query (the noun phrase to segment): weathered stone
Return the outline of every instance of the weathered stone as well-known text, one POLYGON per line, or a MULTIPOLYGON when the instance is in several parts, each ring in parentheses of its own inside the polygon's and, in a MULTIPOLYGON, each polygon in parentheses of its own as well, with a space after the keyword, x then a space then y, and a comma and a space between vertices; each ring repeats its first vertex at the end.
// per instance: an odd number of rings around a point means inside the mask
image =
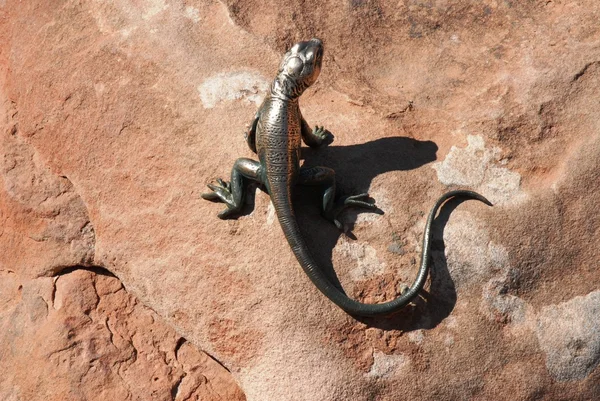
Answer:
POLYGON ((246 400, 224 368, 180 337, 154 313, 126 292, 118 280, 102 271, 75 270, 55 277, 26 280, 13 273, 1 273, 2 285, 0 298, 14 300, 10 305, 4 305, 0 313, 0 370, 7 373, 0 378, 0 399, 5 400, 143 400, 246 400))
POLYGON ((536 332, 541 348, 546 354, 546 365, 553 378, 561 381, 585 379, 600 364, 600 323, 597 318, 600 311, 600 291, 595 291, 583 297, 576 297, 562 304, 547 306, 542 309, 537 321, 536 332))
MULTIPOLYGON (((193 358, 183 360, 193 343, 227 366, 249 400, 490 399, 599 399, 600 372, 591 322, 598 283, 600 186, 600 124, 598 104, 600 93, 600 4, 594 1, 400 1, 308 1, 286 4, 272 0, 61 2, 57 3, 0 1, 0 81, 2 151, 0 203, 0 268, 3 272, 1 311, 13 314, 3 319, 2 349, 17 353, 9 362, 22 370, 27 362, 23 336, 43 344, 38 352, 54 352, 69 346, 69 330, 74 330, 80 344, 54 354, 40 369, 39 377, 71 367, 43 393, 71 396, 63 391, 81 378, 91 359, 101 366, 110 359, 132 369, 122 379, 132 387, 121 386, 112 370, 94 377, 115 400, 152 389, 166 396, 181 371, 188 372, 178 386, 181 397, 204 387, 193 358), (215 217, 221 207, 199 199, 209 180, 227 176, 236 157, 251 157, 242 135, 286 48, 295 41, 316 36, 325 41, 324 68, 318 83, 300 99, 306 121, 328 127, 336 141, 325 149, 305 151, 306 165, 326 165, 336 169, 341 190, 355 193, 369 190, 386 215, 346 213, 345 224, 357 239, 343 238, 336 228, 321 219, 315 190, 298 194, 296 205, 301 227, 318 262, 333 278, 334 270, 350 296, 374 303, 396 296, 417 270, 424 219, 434 201, 445 191, 464 185, 481 192, 497 204, 493 209, 476 202, 449 202, 436 221, 432 280, 422 298, 393 318, 357 321, 341 312, 319 293, 300 270, 282 235, 266 193, 256 190, 244 217, 224 222, 215 217), (159 336, 148 360, 158 370, 147 370, 129 357, 139 340, 115 320, 92 336, 98 305, 115 294, 116 282, 78 288, 60 275, 53 304, 50 276, 74 265, 101 266, 119 277, 127 289, 189 341, 180 346, 176 359, 171 351, 175 337, 159 336), (143 387, 132 379, 143 371, 160 371, 157 383, 143 387), (61 315, 52 308, 58 303, 71 312, 68 325, 46 325, 61 315), (107 330, 125 330, 110 340, 107 330), (32 329, 44 325, 44 337, 32 329)), ((5 399, 18 399, 25 379, 16 373, 1 379, 0 392, 5 399)), ((147 317, 138 317, 138 326, 154 325, 147 317)), ((126 315, 131 305, 124 303, 117 310, 126 315)))

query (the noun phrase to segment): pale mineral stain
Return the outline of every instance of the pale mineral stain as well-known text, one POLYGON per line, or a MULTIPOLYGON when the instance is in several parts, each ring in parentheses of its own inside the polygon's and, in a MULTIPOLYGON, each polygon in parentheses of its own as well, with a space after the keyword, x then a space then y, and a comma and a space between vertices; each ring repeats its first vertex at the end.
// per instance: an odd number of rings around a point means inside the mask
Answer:
POLYGON ((200 20, 200 14, 198 9, 194 7, 190 6, 187 6, 184 11, 184 15, 195 23, 198 23, 200 20))
POLYGON ((387 355, 380 351, 375 351, 373 354, 373 363, 370 370, 366 375, 367 377, 382 378, 393 376, 396 371, 406 366, 410 363, 410 359, 402 354, 387 355))
POLYGON ((263 99, 269 87, 269 81, 257 72, 247 71, 234 71, 232 72, 220 73, 206 79, 202 84, 198 86, 198 90, 203 106, 207 109, 213 108, 218 104, 222 102, 238 100, 243 100, 247 102, 256 104, 258 106, 263 99))
POLYGON ((456 317, 454 316, 449 316, 445 319, 445 323, 448 328, 453 329, 457 328, 458 326, 458 321, 456 317))
POLYGON ((418 345, 422 344, 424 340, 424 330, 422 329, 418 329, 420 330, 415 330, 408 333, 408 339, 409 341, 418 345))
POLYGON ((130 37, 132 33, 136 31, 137 29, 137 27, 131 26, 124 28, 119 31, 122 37, 125 38, 125 39, 130 37))
MULTIPOLYGON (((471 213, 460 210, 456 210, 443 232, 443 239, 445 246, 445 252, 444 256, 454 285, 457 289, 479 282, 492 272, 490 262, 491 256, 489 246, 490 242, 489 235, 482 221, 474 217, 471 213)), ((434 259, 441 258, 440 251, 432 251, 434 259)))
MULTIPOLYGON (((457 290, 474 285, 483 285, 480 310, 489 320, 496 321, 499 317, 507 323, 523 323, 526 317, 527 304, 520 298, 507 292, 512 282, 518 278, 519 271, 511 266, 508 250, 502 245, 491 241, 484 223, 468 212, 459 210, 454 212, 453 217, 449 222, 444 230, 445 258, 453 285, 457 290)), ((458 327, 457 323, 450 316, 446 322, 449 327, 458 327)), ((439 260, 442 256, 440 251, 432 251, 434 260, 439 260)))
POLYGON ((142 17, 144 20, 148 20, 157 15, 168 8, 168 7, 164 0, 146 0, 146 7, 142 17))
POLYGON ((468 146, 464 148, 453 146, 444 160, 433 164, 432 168, 436 170, 439 181, 448 186, 455 185, 478 191, 496 205, 519 203, 526 199, 526 195, 521 189, 521 175, 502 166, 499 148, 486 148, 484 138, 479 135, 467 135, 468 146))
POLYGON ((448 347, 454 345, 455 341, 455 339, 453 335, 449 333, 446 333, 444 340, 444 344, 448 347))
POLYGON ((557 381, 571 381, 582 380, 589 376, 597 367, 600 363, 600 321, 598 317, 600 313, 600 289, 583 296, 579 296, 558 305, 550 305, 543 308, 538 315, 535 326, 535 330, 540 346, 546 357, 546 366, 551 376, 557 381))
POLYGON ((357 262, 357 266, 350 271, 350 276, 353 281, 365 280, 376 276, 383 273, 385 268, 385 263, 378 259, 376 249, 365 243, 358 243, 350 242, 342 238, 341 241, 335 249, 336 252, 357 262))

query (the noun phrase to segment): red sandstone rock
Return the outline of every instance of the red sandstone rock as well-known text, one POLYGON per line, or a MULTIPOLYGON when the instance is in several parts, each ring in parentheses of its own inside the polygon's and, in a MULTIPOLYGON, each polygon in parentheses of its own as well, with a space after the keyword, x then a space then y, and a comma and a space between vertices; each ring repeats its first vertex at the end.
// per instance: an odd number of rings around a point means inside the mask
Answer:
POLYGON ((1 339, 0 344, 0 370, 7 373, 0 378, 0 400, 223 400, 246 400, 224 368, 179 336, 154 313, 126 292, 118 280, 102 271, 76 270, 59 276, 26 280, 13 273, 2 272, 1 299, 12 300, 0 310, 1 339))
MULTIPOLYGON (((600 5, 596 2, 527 1, 399 1, 301 2, 287 6, 275 1, 184 2, 160 0, 90 3, 68 0, 58 3, 0 1, 1 130, 0 269, 33 287, 26 296, 3 279, 0 311, 23 310, 10 321, 12 333, 47 321, 50 277, 66 266, 93 265, 109 269, 136 296, 193 344, 208 352, 229 368, 249 400, 366 400, 429 399, 518 400, 597 399, 600 395, 600 349, 594 317, 598 309, 599 172, 600 5), (334 268, 349 295, 371 302, 389 299, 414 278, 425 215, 439 194, 457 186, 477 189, 496 203, 493 209, 474 202, 446 206, 438 220, 431 284, 420 300, 392 319, 356 321, 330 304, 303 275, 285 242, 266 194, 257 190, 252 213, 225 223, 215 217, 220 208, 199 198, 213 177, 227 177, 236 157, 251 156, 242 136, 286 48, 296 40, 315 36, 325 40, 325 59, 321 78, 300 100, 308 123, 325 125, 337 138, 329 148, 306 152, 306 163, 327 165, 337 170, 341 188, 349 192, 369 190, 386 215, 348 214, 345 221, 357 239, 346 238, 319 216, 316 193, 298 194, 297 213, 309 245, 325 269, 334 268)), ((155 367, 162 372, 154 387, 135 384, 138 372, 155 372, 128 361, 127 340, 118 349, 99 330, 97 347, 78 354, 78 347, 56 354, 68 357, 70 375, 57 373, 46 394, 66 394, 71 379, 77 382, 90 360, 116 360, 132 369, 121 388, 112 372, 94 377, 116 398, 155 390, 167 396, 180 371, 193 372, 196 363, 181 359, 190 343, 180 346, 177 361, 166 358, 155 367)), ((68 329, 45 324, 45 335, 18 341, 39 341, 47 352, 69 346, 68 329)), ((82 309, 99 302, 92 288, 66 286, 62 292, 82 309)), ((14 384, 30 383, 14 372, 0 383, 0 393, 18 400, 14 384)), ((76 313, 68 324, 88 336, 86 312, 76 313)), ((204 380, 191 373, 178 385, 181 395, 204 380)), ((158 335, 155 350, 172 350, 177 339, 158 335)), ((62 373, 60 357, 38 369, 62 373)), ((28 354, 21 351, 7 364, 26 366, 28 354)), ((14 349, 15 335, 3 335, 2 349, 14 349)))

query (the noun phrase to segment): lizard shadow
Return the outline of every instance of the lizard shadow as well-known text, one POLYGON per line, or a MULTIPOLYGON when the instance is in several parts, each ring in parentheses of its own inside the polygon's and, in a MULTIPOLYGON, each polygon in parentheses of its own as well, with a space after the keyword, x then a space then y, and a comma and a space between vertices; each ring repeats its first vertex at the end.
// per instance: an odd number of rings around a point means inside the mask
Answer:
MULTIPOLYGON (((386 137, 362 144, 343 146, 322 146, 318 149, 302 148, 303 167, 324 166, 334 169, 336 178, 337 194, 353 195, 367 192, 374 178, 387 172, 412 170, 436 160, 437 146, 433 141, 421 141, 406 137, 386 137)), ((336 226, 325 220, 321 214, 322 194, 323 189, 317 186, 296 186, 293 195, 294 207, 298 224, 311 253, 319 265, 334 285, 343 290, 332 263, 332 252, 340 236, 344 235, 353 240, 357 240, 352 232, 359 213, 374 213, 370 209, 351 208, 344 212, 341 219, 344 225, 345 233, 341 232, 336 226)), ((383 211, 379 210, 374 212, 383 215, 383 211)))
POLYGON ((302 157, 305 167, 326 166, 335 170, 338 187, 349 193, 355 193, 366 192, 375 177, 386 172, 412 170, 436 160, 437 145, 431 141, 421 141, 406 137, 386 137, 362 144, 343 146, 323 146, 319 149, 302 148, 302 157))
MULTIPOLYGON (((374 177, 387 172, 411 170, 436 160, 437 145, 430 141, 421 141, 404 137, 387 137, 363 144, 348 146, 329 146, 316 150, 303 148, 304 166, 309 167, 320 165, 332 168, 336 171, 336 180, 339 189, 348 194, 366 193, 374 177)), ((454 284, 449 275, 444 255, 443 230, 452 210, 461 202, 449 201, 441 208, 433 229, 432 254, 435 260, 432 264, 430 293, 423 291, 420 297, 411 304, 393 316, 381 318, 355 318, 371 327, 386 329, 399 329, 406 331, 434 327, 450 314, 456 302, 456 293, 454 284)), ((341 235, 346 235, 352 239, 356 239, 351 232, 357 218, 357 213, 370 213, 366 210, 354 209, 355 213, 344 213, 344 223, 350 232, 343 234, 333 225, 325 221, 321 215, 320 207, 322 191, 317 188, 304 187, 295 191, 294 204, 297 219, 304 238, 317 263, 335 286, 344 291, 334 268, 332 260, 333 250, 341 235)))

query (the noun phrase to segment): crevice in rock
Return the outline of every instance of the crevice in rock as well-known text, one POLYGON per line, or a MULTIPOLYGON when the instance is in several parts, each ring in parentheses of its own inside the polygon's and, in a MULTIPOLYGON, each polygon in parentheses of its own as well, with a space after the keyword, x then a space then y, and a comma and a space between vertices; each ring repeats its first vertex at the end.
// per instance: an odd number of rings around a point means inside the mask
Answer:
POLYGON ((52 281, 52 285, 50 301, 52 308, 55 309, 54 304, 55 304, 56 292, 57 288, 56 283, 58 279, 58 277, 54 277, 52 281))
POLYGON ((114 342, 114 333, 110 327, 109 322, 109 318, 107 318, 104 322, 109 334, 109 340, 112 345, 116 348, 118 348, 116 344, 114 342))
POLYGON ((232 371, 214 356, 210 353, 204 350, 202 351, 215 362, 228 372, 232 373, 230 372, 232 371))
POLYGON ((181 385, 183 380, 187 375, 187 373, 183 372, 183 373, 174 384, 172 388, 171 389, 171 395, 174 400, 177 399, 178 393, 179 393, 179 389, 181 385))
MULTIPOLYGON (((48 259, 53 261, 37 267, 36 277, 52 276, 61 269, 61 265, 79 264, 84 265, 92 264, 95 257, 95 234, 93 226, 90 221, 88 209, 69 177, 63 173, 58 174, 51 168, 52 164, 31 142, 18 128, 15 113, 7 118, 8 131, 0 133, 0 147, 4 152, 1 169, 6 195, 12 202, 11 219, 19 220, 21 215, 30 222, 30 228, 22 233, 15 246, 25 248, 33 246, 41 252, 48 252, 52 254, 48 259), (37 244, 30 244, 29 240, 35 241, 37 244)), ((24 254, 24 263, 30 255, 24 254)))
POLYGON ((600 61, 595 61, 587 63, 578 73, 577 72, 573 78, 572 82, 575 82, 579 80, 582 76, 586 74, 587 70, 592 66, 598 64, 600 64, 600 61))
POLYGON ((55 355, 69 350, 77 346, 79 344, 76 342, 74 342, 65 347, 57 350, 55 350, 48 354, 47 357, 49 358, 55 355))
POLYGON ((74 266, 64 266, 60 268, 51 275, 53 277, 60 277, 60 276, 72 273, 77 270, 83 270, 91 272, 98 275, 106 276, 116 278, 120 280, 117 276, 104 267, 98 266, 90 266, 76 265, 74 266))
POLYGON ((174 351, 175 359, 178 360, 178 354, 180 349, 187 341, 185 338, 181 337, 177 340, 177 342, 174 351))

